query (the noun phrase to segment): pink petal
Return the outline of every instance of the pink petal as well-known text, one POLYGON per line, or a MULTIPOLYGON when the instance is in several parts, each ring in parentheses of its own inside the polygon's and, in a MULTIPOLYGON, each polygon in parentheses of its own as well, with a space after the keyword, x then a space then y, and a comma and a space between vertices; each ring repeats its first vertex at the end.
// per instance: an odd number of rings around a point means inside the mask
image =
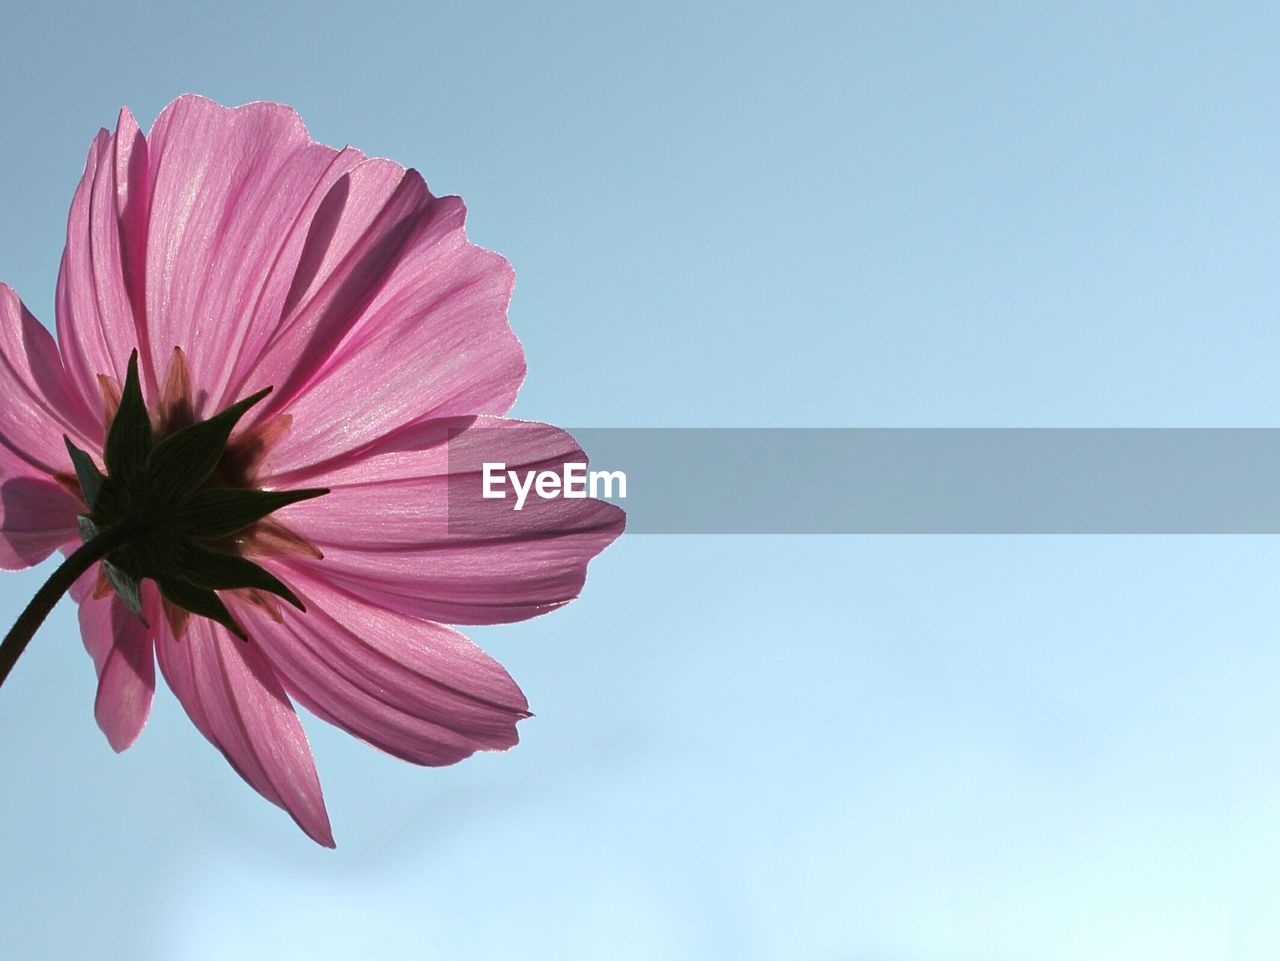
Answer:
POLYGON ((90 414, 73 391, 52 336, 26 309, 12 289, 0 283, 0 461, 0 468, 6 477, 21 474, 46 477, 72 470, 63 437, 67 433, 79 444, 98 451, 103 430, 99 419, 90 414))
POLYGON ((586 463, 587 459, 569 434, 548 425, 495 418, 425 422, 399 432, 362 456, 332 463, 327 470, 275 480, 281 486, 326 486, 330 494, 286 509, 277 516, 319 546, 325 559, 290 558, 287 565, 406 615, 456 624, 486 624, 526 619, 567 603, 581 592, 588 562, 622 532, 626 516, 617 508, 599 500, 530 497, 518 513, 511 500, 483 499, 480 471, 484 462, 504 462, 512 470, 558 470, 565 462, 586 463))
POLYGON ((273 386, 276 407, 308 382, 359 319, 362 311, 402 252, 428 207, 435 203, 420 176, 390 161, 377 159, 363 161, 332 182, 308 222, 306 239, 279 323, 275 328, 260 327, 272 335, 269 340, 259 337, 252 342, 266 353, 244 350, 237 367, 235 395, 243 396, 265 386, 273 386))
MULTIPOLYGON (((98 415, 100 439, 102 402, 97 374, 108 374, 121 382, 130 352, 146 342, 142 313, 143 259, 146 237, 148 147, 131 113, 125 108, 120 114, 115 135, 101 130, 91 145, 84 172, 74 196, 68 221, 67 240, 58 279, 56 306, 58 334, 69 372, 83 405, 98 415)), ((151 377, 144 350, 144 371, 151 377)))
POLYGON ((0 569, 17 570, 37 564, 62 545, 77 536, 77 514, 84 510, 83 504, 59 484, 35 476, 12 476, 0 481, 0 569))
POLYGON ((408 422, 429 417, 505 412, 513 402, 525 371, 523 353, 505 318, 515 276, 504 259, 465 241, 465 210, 459 198, 434 199, 413 170, 394 183, 384 162, 382 167, 361 168, 351 174, 351 194, 376 198, 388 192, 386 202, 347 256, 346 264, 306 302, 300 302, 298 315, 267 351, 239 394, 270 385, 278 388, 260 415, 286 409, 293 417, 293 431, 273 454, 276 463, 302 467, 366 445, 408 422), (362 177, 372 182, 358 189, 362 177))
POLYGON ((85 509, 79 499, 52 478, 56 472, 71 476, 72 469, 62 436, 67 434, 84 446, 95 447, 85 435, 101 429, 86 412, 71 388, 51 335, 24 307, 12 289, 0 283, 0 408, 0 569, 21 569, 37 563, 77 534, 76 515, 85 509))
MULTIPOLYGON (((114 750, 121 752, 133 744, 147 721, 155 689, 155 674, 152 633, 143 620, 132 614, 116 596, 99 599, 86 597, 80 602, 79 619, 84 645, 94 659, 99 679, 95 710, 96 720, 114 750)), ((146 620, 154 624, 161 615, 152 593, 146 620)))
POLYGON ((438 624, 401 616, 303 575, 294 575, 290 583, 308 606, 306 614, 285 607, 282 624, 273 622, 262 610, 239 603, 237 610, 255 643, 259 643, 297 700, 320 717, 398 757, 421 765, 453 764, 480 749, 506 750, 517 742, 516 722, 528 716, 526 699, 503 668, 464 636, 438 624))
POLYGON ((205 416, 227 403, 226 389, 240 355, 255 357, 280 323, 315 212, 333 184, 364 158, 357 150, 338 151, 311 140, 299 116, 287 106, 255 102, 232 110, 196 96, 183 96, 165 108, 149 134, 150 214, 146 266, 146 312, 153 369, 161 373, 175 345, 186 351, 193 381, 206 393, 197 401, 197 414, 205 416))
POLYGON ((235 770, 259 793, 288 812, 309 836, 326 847, 335 846, 308 742, 282 684, 256 642, 245 643, 232 637, 225 629, 202 617, 192 617, 182 638, 176 640, 162 617, 157 630, 156 652, 164 677, 199 730, 221 751, 235 770))

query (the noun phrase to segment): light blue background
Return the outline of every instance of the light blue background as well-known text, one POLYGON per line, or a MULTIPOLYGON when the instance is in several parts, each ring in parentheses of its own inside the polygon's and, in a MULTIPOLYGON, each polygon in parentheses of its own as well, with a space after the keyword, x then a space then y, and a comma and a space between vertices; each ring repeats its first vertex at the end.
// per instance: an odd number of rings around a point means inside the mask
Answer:
MULTIPOLYGON (((597 561, 583 600, 535 623, 474 632, 520 679, 536 713, 516 750, 436 771, 400 764, 317 722, 309 725, 340 848, 322 851, 239 781, 164 693, 139 744, 116 757, 92 722, 93 673, 67 605, 57 611, 0 695, 0 957, 16 959, 377 959, 983 961, 1275 959, 1280 952, 1280 547, 1273 538, 629 538, 597 561)), ((192 89, 229 103, 272 98, 295 104, 320 140, 352 144, 421 167, 434 189, 467 198, 473 238, 510 256, 520 277, 511 317, 531 361, 519 414, 576 426, 1280 425, 1280 77, 1275 9, 1265 4, 417 4, 108 3, 7 9, 0 62, 0 273, 48 323, 66 210, 92 133, 127 102, 146 124, 173 95, 192 89)), ((4 576, 0 620, 9 622, 45 571, 4 576)))

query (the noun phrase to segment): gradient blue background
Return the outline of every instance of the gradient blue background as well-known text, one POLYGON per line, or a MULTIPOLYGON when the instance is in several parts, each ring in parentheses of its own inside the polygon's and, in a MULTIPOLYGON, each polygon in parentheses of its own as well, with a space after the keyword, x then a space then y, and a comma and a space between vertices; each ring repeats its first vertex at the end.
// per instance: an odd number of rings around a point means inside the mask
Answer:
MULTIPOLYGON (((630 538, 597 561, 583 600, 541 621, 475 633, 520 679, 536 712, 516 750, 433 771, 398 763, 317 722, 309 725, 340 848, 322 851, 238 780, 164 693, 139 744, 116 757, 92 722, 93 673, 68 605, 58 610, 0 696, 0 957, 16 959, 377 959, 983 961, 1275 959, 1280 952, 1280 547, 1274 538, 630 538)), ((92 133, 127 102, 146 125, 172 96, 191 89, 229 103, 274 98, 297 106, 317 137, 418 165, 434 189, 467 198, 473 238, 510 256, 520 277, 511 316, 531 361, 519 414, 576 426, 988 425, 1277 426, 1280 421, 1280 69, 1275 8, 1265 4, 418 4, 112 3, 7 9, 0 60, 0 273, 48 323, 66 209, 92 133)), ((0 620, 10 621, 46 571, 4 576, 0 620)))

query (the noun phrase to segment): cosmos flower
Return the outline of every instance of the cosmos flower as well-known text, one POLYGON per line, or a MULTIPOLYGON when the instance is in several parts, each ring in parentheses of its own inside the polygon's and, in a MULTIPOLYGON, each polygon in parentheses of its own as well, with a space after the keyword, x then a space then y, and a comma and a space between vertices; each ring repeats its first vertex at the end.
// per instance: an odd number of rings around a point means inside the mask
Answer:
POLYGON ((622 511, 591 499, 533 501, 517 515, 508 501, 481 500, 476 476, 483 461, 550 469, 584 458, 570 436, 551 426, 505 419, 525 373, 523 351, 505 319, 514 276, 506 260, 466 241, 462 201, 432 195, 416 170, 313 142, 294 110, 268 102, 230 108, 188 95, 167 106, 145 137, 127 109, 94 139, 72 204, 56 295, 57 343, 6 285, 0 292, 0 567, 25 568, 58 551, 83 558, 87 541, 101 547, 72 588, 85 646, 98 670, 95 716, 113 749, 127 749, 145 725, 159 669, 194 724, 254 789, 287 811, 317 843, 334 844, 312 756, 293 703, 400 759, 438 766, 516 743, 527 700, 501 666, 448 624, 488 624, 526 619, 561 606, 580 593, 587 563, 623 530, 622 511))

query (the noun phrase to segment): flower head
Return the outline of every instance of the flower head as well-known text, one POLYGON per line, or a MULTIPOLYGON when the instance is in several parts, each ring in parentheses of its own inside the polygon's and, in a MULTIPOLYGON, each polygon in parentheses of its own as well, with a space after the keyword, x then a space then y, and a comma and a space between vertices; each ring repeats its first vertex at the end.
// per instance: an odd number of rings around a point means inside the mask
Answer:
POLYGON ((56 299, 57 344, 7 286, 0 287, 0 567, 24 568, 103 530, 117 531, 120 544, 73 586, 84 642, 99 672, 95 715, 113 748, 123 750, 138 736, 150 710, 156 664, 194 723, 254 789, 289 812, 312 839, 333 844, 314 764, 292 702, 395 756, 438 766, 515 743, 527 701, 501 666, 447 624, 487 624, 525 619, 565 604, 581 590, 587 562, 622 531, 622 512, 592 499, 540 501, 518 514, 457 480, 490 460, 544 468, 584 459, 570 436, 546 425, 504 419, 524 375, 524 355, 505 318, 514 276, 505 260, 466 241, 461 200, 434 197, 415 170, 313 142, 293 110, 270 102, 230 109, 187 95, 166 108, 145 137, 128 111, 95 138, 71 210, 56 299), (449 519, 461 509, 467 514, 461 532, 449 519))

